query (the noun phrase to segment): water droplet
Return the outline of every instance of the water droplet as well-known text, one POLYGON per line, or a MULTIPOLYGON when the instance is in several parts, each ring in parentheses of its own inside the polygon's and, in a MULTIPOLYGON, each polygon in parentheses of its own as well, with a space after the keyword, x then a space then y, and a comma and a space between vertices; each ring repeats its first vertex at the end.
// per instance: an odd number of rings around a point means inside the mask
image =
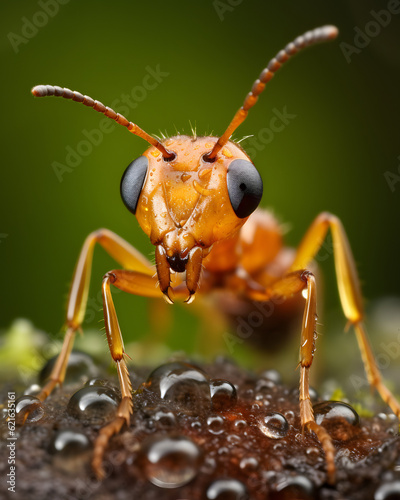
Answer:
POLYGON ((8 416, 8 408, 2 408, 1 411, 0 415, 1 417, 1 422, 4 423, 2 422, 7 422, 8 416))
POLYGON ((292 476, 279 481, 275 488, 275 492, 273 492, 269 498, 272 500, 292 499, 294 498, 297 500, 310 500, 314 498, 315 493, 315 489, 313 484, 310 479, 304 476, 292 476))
POLYGON ((210 390, 211 394, 212 408, 216 411, 222 411, 230 408, 236 404, 237 400, 237 393, 235 388, 230 382, 223 380, 212 380, 210 383, 210 390))
POLYGON ((202 454, 200 449, 194 442, 187 438, 182 436, 175 436, 171 435, 154 438, 149 438, 142 444, 142 460, 145 473, 148 480, 155 485, 162 488, 176 488, 188 483, 196 476, 200 467, 202 459, 202 454))
POLYGON ((393 481, 382 485, 377 489, 374 496, 374 500, 400 500, 400 481, 393 481))
POLYGON ((89 387, 93 386, 100 387, 106 387, 111 389, 114 390, 118 389, 116 385, 111 382, 110 380, 98 378, 97 377, 89 380, 84 384, 84 387, 89 387))
POLYGON ((31 423, 36 422, 42 419, 45 414, 45 410, 43 404, 39 399, 34 396, 26 395, 27 396, 22 396, 16 400, 15 405, 16 423, 20 425, 27 423, 31 423))
POLYGON ((233 479, 221 479, 215 481, 211 483, 206 492, 206 500, 248 500, 249 497, 245 485, 241 482, 237 480, 233 479))
POLYGON ((270 381, 274 383, 274 384, 278 384, 281 383, 281 376, 278 371, 271 369, 272 370, 267 370, 262 372, 260 375, 261 377, 270 381))
POLYGON ((42 387, 38 384, 33 384, 27 388, 24 392, 24 395, 28 395, 35 396, 40 392, 41 388, 42 387))
POLYGON ((279 439, 285 437, 289 429, 289 425, 287 421, 283 415, 279 413, 275 412, 276 413, 271 413, 264 417, 259 424, 260 430, 268 437, 272 439, 279 439))
POLYGON ((314 412, 316 423, 320 425, 327 419, 340 418, 345 419, 350 425, 358 426, 360 422, 359 417, 357 413, 349 404, 341 402, 333 401, 327 401, 314 405, 314 412))
POLYGON ((80 432, 76 431, 72 429, 67 429, 63 430, 60 430, 55 436, 50 445, 49 449, 50 453, 56 453, 61 455, 71 457, 69 456, 78 455, 90 448, 90 444, 88 439, 85 435, 80 432))
POLYGON ((246 389, 244 393, 243 394, 243 398, 246 399, 254 399, 254 390, 252 389, 246 389))
POLYGON ((264 472, 263 476, 268 484, 274 486, 276 486, 275 485, 277 481, 277 472, 272 470, 269 470, 264 472))
POLYGON ((278 452, 282 450, 283 450, 283 445, 282 443, 278 443, 273 446, 273 450, 274 452, 278 452))
POLYGON ((204 460, 204 462, 201 468, 201 472, 205 473, 206 474, 212 474, 214 471, 216 467, 216 461, 214 458, 210 457, 206 457, 204 460))
POLYGON ((234 424, 235 427, 240 430, 244 429, 247 425, 247 422, 245 420, 239 419, 240 420, 236 420, 234 424))
POLYGON ((69 474, 79 474, 87 465, 91 451, 91 446, 88 438, 82 433, 73 429, 61 429, 53 438, 48 448, 49 453, 53 456, 52 461, 52 466, 69 474))
POLYGON ((230 434, 227 438, 227 440, 230 444, 237 445, 241 442, 241 436, 236 434, 230 434))
POLYGON ((181 362, 172 362, 161 366, 154 370, 150 375, 147 381, 150 390, 154 391, 163 400, 174 402, 185 407, 185 409, 195 410, 211 408, 211 398, 208 378, 204 372, 192 365, 181 362))
POLYGON ((260 395, 265 396, 271 393, 271 390, 275 388, 275 383, 272 381, 268 379, 261 379, 257 381, 256 386, 255 384, 256 395, 260 395))
POLYGON ((115 391, 108 388, 92 386, 84 387, 75 393, 68 402, 67 411, 70 415, 81 420, 85 420, 87 424, 97 425, 101 425, 110 420, 114 415, 119 402, 119 398, 115 391))
MULTIPOLYGON (((309 393, 310 399, 312 402, 317 401, 319 397, 317 392, 313 387, 309 387, 309 393)), ((298 388, 291 390, 291 395, 292 395, 294 400, 297 402, 299 399, 300 393, 299 395, 299 390, 298 388)))
POLYGON ((211 416, 207 418, 207 423, 209 432, 216 435, 221 434, 224 430, 224 419, 220 416, 211 416))
POLYGON ((246 457, 242 459, 240 463, 240 468, 246 471, 253 471, 257 469, 259 465, 259 464, 258 460, 254 457, 246 457))
MULTIPOLYGON (((77 351, 72 351, 69 357, 64 385, 75 383, 84 383, 89 379, 98 376, 98 370, 90 356, 85 353, 77 351)), ((58 356, 49 359, 40 372, 39 377, 39 383, 43 385, 49 377, 54 366, 58 356)))
POLYGON ((306 454, 310 456, 320 456, 320 452, 321 453, 319 449, 315 447, 310 447, 306 449, 306 454))
POLYGON ((293 423, 295 418, 295 413, 291 410, 289 410, 285 412, 284 415, 289 424, 293 423))
POLYGON ((222 447, 218 449, 218 455, 228 455, 229 453, 229 448, 225 447, 222 447))
POLYGON ((318 393, 315 388, 311 387, 309 387, 309 393, 311 402, 312 401, 317 401, 318 397, 318 393))
POLYGON ((381 430, 381 425, 378 423, 373 423, 371 429, 373 433, 379 433, 381 430))
POLYGON ((160 423, 162 426, 167 427, 171 427, 175 425, 176 424, 176 420, 175 415, 171 412, 160 410, 160 411, 156 412, 154 416, 154 420, 160 423))

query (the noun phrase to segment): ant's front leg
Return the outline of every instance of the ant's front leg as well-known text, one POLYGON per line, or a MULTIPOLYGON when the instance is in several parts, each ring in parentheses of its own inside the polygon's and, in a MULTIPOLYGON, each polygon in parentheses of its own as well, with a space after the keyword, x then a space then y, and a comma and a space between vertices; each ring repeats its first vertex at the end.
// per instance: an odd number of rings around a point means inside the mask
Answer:
POLYGON ((111 293, 110 284, 111 284, 123 291, 136 295, 154 297, 156 293, 159 298, 163 295, 159 288, 156 288, 154 278, 134 271, 124 270, 114 270, 109 272, 104 276, 102 286, 104 320, 108 343, 111 355, 116 364, 121 392, 121 401, 119 405, 114 419, 100 430, 99 435, 95 442, 92 463, 95 474, 100 478, 104 477, 104 471, 102 465, 103 457, 109 441, 114 434, 118 433, 124 424, 130 425, 130 415, 132 411, 132 389, 128 371, 124 356, 124 348, 122 336, 111 293))
MULTIPOLYGON (((86 311, 94 248, 97 243, 101 245, 111 257, 115 259, 122 267, 142 273, 146 280, 151 280, 152 286, 138 290, 136 294, 159 298, 161 294, 156 286, 157 280, 153 277, 154 269, 144 256, 139 253, 133 246, 114 233, 106 229, 99 229, 88 236, 83 245, 74 273, 69 294, 65 324, 66 332, 61 351, 52 370, 48 380, 37 396, 41 401, 45 400, 56 386, 63 383, 70 353, 72 349, 76 331, 81 327, 86 311)), ((140 286, 140 278, 137 282, 140 286)))
POLYGON ((328 478, 330 483, 334 483, 335 471, 335 465, 334 460, 335 454, 332 440, 325 428, 315 422, 314 415, 309 392, 309 373, 312 363, 315 350, 317 313, 316 312, 316 282, 314 274, 307 270, 299 270, 285 275, 266 289, 257 288, 253 283, 247 282, 247 293, 252 299, 261 301, 272 300, 277 298, 285 300, 302 291, 307 289, 307 294, 305 304, 302 323, 300 346, 300 390, 299 394, 300 406, 300 415, 302 428, 314 432, 319 440, 325 453, 328 478))

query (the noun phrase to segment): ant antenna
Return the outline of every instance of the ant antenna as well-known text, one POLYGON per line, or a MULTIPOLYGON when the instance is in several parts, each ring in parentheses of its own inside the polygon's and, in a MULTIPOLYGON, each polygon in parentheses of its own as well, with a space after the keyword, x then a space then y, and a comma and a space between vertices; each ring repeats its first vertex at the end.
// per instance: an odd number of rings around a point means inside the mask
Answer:
POLYGON ((203 158, 207 161, 213 162, 216 156, 221 149, 228 141, 231 136, 236 129, 246 118, 250 109, 256 104, 258 97, 264 89, 267 82, 271 80, 274 75, 284 62, 303 49, 318 43, 335 39, 338 34, 338 29, 334 26, 327 25, 307 32, 300 36, 290 43, 273 58, 255 81, 250 92, 246 97, 242 106, 237 112, 223 135, 220 137, 210 153, 203 158))
POLYGON ((39 85, 32 88, 32 94, 37 97, 54 96, 66 98, 83 104, 94 109, 94 110, 104 114, 105 116, 114 120, 121 125, 122 125, 135 135, 140 137, 158 149, 162 154, 165 160, 171 160, 175 157, 174 153, 169 152, 158 140, 148 134, 138 126, 130 121, 126 118, 109 107, 104 106, 100 101, 94 100, 90 97, 82 94, 76 91, 71 91, 70 89, 57 86, 45 85, 39 85))

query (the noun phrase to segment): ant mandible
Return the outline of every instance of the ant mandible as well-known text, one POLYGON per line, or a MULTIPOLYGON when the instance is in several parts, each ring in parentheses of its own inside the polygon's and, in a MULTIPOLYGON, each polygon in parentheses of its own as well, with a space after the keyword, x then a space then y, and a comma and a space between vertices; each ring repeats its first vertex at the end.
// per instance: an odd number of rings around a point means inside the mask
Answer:
POLYGON ((369 382, 399 418, 400 405, 384 384, 362 323, 363 317, 362 297, 354 261, 346 234, 339 219, 328 213, 321 213, 309 228, 290 262, 281 265, 279 274, 268 274, 269 267, 277 262, 284 250, 278 225, 271 223, 271 214, 255 211, 261 199, 263 187, 260 175, 244 150, 237 144, 229 140, 232 134, 244 120, 268 82, 283 63, 303 48, 336 38, 338 31, 335 26, 326 26, 307 32, 290 43, 273 58, 262 72, 223 135, 203 137, 180 135, 159 141, 120 114, 87 96, 58 86, 38 85, 31 90, 36 97, 59 96, 79 102, 109 117, 149 143, 151 147, 129 165, 122 177, 121 192, 123 202, 135 216, 155 248, 156 274, 147 259, 128 243, 109 230, 101 229, 90 234, 85 241, 76 266, 69 295, 65 326, 66 332, 62 348, 48 380, 37 396, 43 402, 55 387, 63 382, 76 331, 80 329, 85 315, 94 247, 97 242, 124 268, 106 273, 102 282, 103 306, 106 332, 111 355, 116 364, 122 397, 114 419, 101 429, 95 443, 92 465, 99 478, 103 475, 102 460, 110 438, 129 422, 132 411, 132 389, 124 354, 124 345, 110 289, 110 284, 131 294, 149 297, 163 297, 171 304, 174 296, 185 299, 188 304, 194 300, 196 293, 207 294, 218 288, 254 301, 268 301, 277 296, 287 298, 304 291, 306 295, 300 341, 300 414, 302 427, 316 434, 325 452, 328 479, 333 483, 335 474, 334 449, 331 437, 323 427, 315 422, 309 391, 309 373, 315 349, 316 332, 316 279, 308 267, 320 248, 329 228, 333 239, 335 266, 341 304, 349 324, 353 324, 369 382), (246 228, 251 227, 245 239, 241 228, 249 218, 246 228), (248 244, 248 234, 253 234, 252 244, 248 244))

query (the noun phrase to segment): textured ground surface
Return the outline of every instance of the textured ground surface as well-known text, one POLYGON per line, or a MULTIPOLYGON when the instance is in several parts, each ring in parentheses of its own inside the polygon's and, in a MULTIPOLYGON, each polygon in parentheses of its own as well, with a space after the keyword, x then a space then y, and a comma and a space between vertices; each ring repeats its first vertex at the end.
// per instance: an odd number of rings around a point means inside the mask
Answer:
MULTIPOLYGON (((17 426, 16 455, 16 493, 9 493, 4 479, 0 485, 0 498, 27 499, 94 499, 101 500, 150 499, 199 500, 330 499, 391 500, 400 498, 400 443, 397 420, 383 414, 370 418, 359 418, 353 409, 341 403, 320 402, 315 394, 314 400, 317 420, 327 428, 334 440, 336 450, 337 484, 333 487, 326 483, 324 456, 316 439, 309 434, 302 435, 298 413, 298 390, 281 385, 277 372, 267 372, 257 375, 245 371, 228 361, 219 358, 214 364, 198 367, 179 361, 166 364, 154 371, 143 369, 130 371, 134 389, 139 388, 134 397, 135 410, 130 428, 113 438, 105 458, 106 478, 100 482, 95 479, 90 468, 92 445, 100 427, 111 418, 119 398, 115 380, 98 371, 89 358, 79 355, 73 362, 67 383, 32 413, 24 426, 17 426), (82 373, 90 373, 93 378, 83 387, 82 373)), ((7 477, 9 449, 2 445, 0 466, 1 478, 7 477)), ((8 435, 4 409, 1 431, 2 443, 8 435)), ((23 417, 26 399, 17 404, 17 420, 23 417)), ((2 395, 6 400, 8 387, 2 395)))

